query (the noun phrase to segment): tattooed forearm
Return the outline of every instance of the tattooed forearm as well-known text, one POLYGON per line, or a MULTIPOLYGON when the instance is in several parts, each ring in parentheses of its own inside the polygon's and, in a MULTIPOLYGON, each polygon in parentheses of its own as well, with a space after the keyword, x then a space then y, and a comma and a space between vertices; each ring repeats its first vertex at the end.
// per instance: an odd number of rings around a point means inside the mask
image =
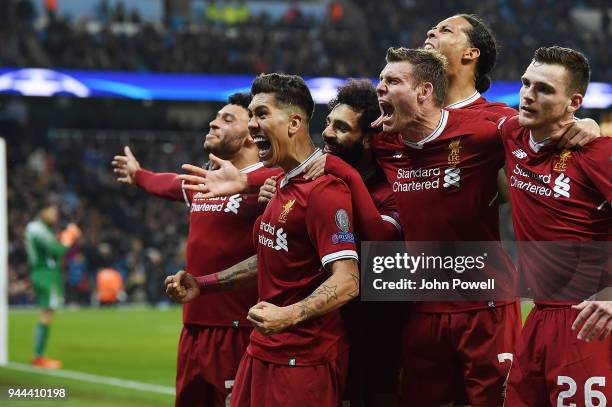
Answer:
POLYGON ((257 268, 257 255, 253 255, 253 256, 222 271, 216 273, 217 280, 217 284, 205 287, 205 291, 225 291, 237 288, 247 287, 256 284, 257 268))
POLYGON ((340 260, 333 263, 332 268, 333 274, 311 294, 303 300, 294 304, 297 321, 302 321, 325 314, 340 307, 358 295, 359 291, 359 275, 355 260, 340 260))
POLYGON ((358 296, 359 295, 360 285, 360 277, 358 273, 359 272, 352 274, 351 273, 352 283, 352 288, 347 294, 349 297, 354 298, 358 296))

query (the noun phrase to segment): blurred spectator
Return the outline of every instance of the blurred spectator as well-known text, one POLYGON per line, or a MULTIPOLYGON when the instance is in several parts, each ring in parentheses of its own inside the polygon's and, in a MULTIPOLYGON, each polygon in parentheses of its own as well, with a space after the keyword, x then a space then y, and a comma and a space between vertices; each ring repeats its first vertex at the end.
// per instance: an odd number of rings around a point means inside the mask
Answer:
POLYGON ((114 305, 125 299, 123 280, 121 274, 116 270, 112 268, 102 268, 97 274, 96 280, 97 294, 97 299, 101 305, 114 305))
POLYGON ((423 43, 428 29, 442 19, 459 12, 479 13, 492 27, 501 45, 500 63, 494 73, 494 79, 518 80, 537 46, 557 44, 582 50, 590 59, 594 81, 612 81, 608 4, 603 1, 540 0, 534 1, 506 0, 486 0, 476 3, 465 0, 440 0, 433 8, 430 3, 407 0, 333 0, 318 20, 305 13, 299 1, 291 1, 285 13, 278 19, 271 18, 272 13, 252 16, 247 3, 242 0, 208 1, 204 12, 205 25, 187 24, 184 14, 170 15, 166 25, 156 22, 143 22, 139 14, 132 11, 129 16, 122 1, 111 8, 106 0, 102 0, 98 5, 97 21, 91 22, 80 19, 70 22, 58 17, 32 27, 9 30, 0 50, 0 65, 54 67, 59 68, 255 74, 264 71, 288 72, 308 76, 334 76, 377 77, 388 46, 418 47, 423 43), (591 26, 584 26, 572 17, 572 10, 587 5, 601 16, 591 26), (121 25, 129 20, 132 25, 129 29, 121 25))

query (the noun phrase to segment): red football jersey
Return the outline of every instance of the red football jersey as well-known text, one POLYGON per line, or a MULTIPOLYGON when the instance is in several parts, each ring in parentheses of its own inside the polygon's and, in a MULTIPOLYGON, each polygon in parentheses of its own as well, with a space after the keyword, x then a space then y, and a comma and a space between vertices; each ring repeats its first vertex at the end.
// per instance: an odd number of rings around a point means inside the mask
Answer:
POLYGON ((495 102, 491 102, 487 100, 477 91, 469 97, 446 106, 446 109, 460 109, 479 110, 498 115, 500 117, 511 117, 519 113, 516 110, 503 103, 495 102))
MULTIPOLYGON (((190 210, 190 224, 186 250, 186 271, 195 276, 211 274, 225 269, 255 254, 251 239, 251 233, 254 222, 263 211, 263 207, 257 203, 257 194, 238 194, 228 197, 205 199, 199 194, 184 189, 176 174, 155 174, 141 170, 136 173, 136 181, 139 186, 156 195, 171 199, 184 199, 190 210)), ((254 287, 237 292, 221 292, 199 297, 195 300, 183 306, 183 323, 210 326, 252 326, 246 318, 249 308, 257 302, 257 292, 254 287)), ((263 168, 263 163, 256 163, 240 170, 246 173, 258 173, 262 179, 275 174, 275 170, 263 168)))
POLYGON ((377 210, 383 220, 391 224, 395 227, 395 236, 389 235, 390 239, 399 240, 402 238, 402 230, 399 221, 399 215, 394 195, 390 185, 382 171, 379 172, 372 178, 365 181, 366 187, 377 210))
MULTIPOLYGON (((344 183, 332 175, 324 175, 313 181, 305 180, 302 175, 305 166, 323 153, 317 149, 307 160, 278 180, 276 193, 268 203, 263 215, 255 224, 253 234, 258 256, 258 284, 260 300, 280 306, 286 306, 304 300, 329 277, 331 263, 340 259, 358 259, 352 225, 352 209, 350 192, 344 183)), ((247 351, 251 356, 275 363, 287 365, 310 365, 330 362, 349 347, 347 337, 338 309, 322 316, 308 320, 281 333, 264 336, 254 330, 247 351)))
POLYGON ((517 241, 558 242, 550 243, 519 244, 519 270, 534 298, 544 302, 556 299, 580 301, 586 293, 580 291, 588 288, 601 277, 602 284, 610 280, 612 263, 608 265, 607 276, 601 267, 612 253, 602 245, 570 244, 561 242, 612 241, 612 139, 603 137, 595 140, 580 150, 558 150, 554 143, 537 143, 532 139, 530 130, 520 127, 517 115, 500 123, 500 132, 506 152, 507 172, 514 228, 517 241))
MULTIPOLYGON (((399 210, 399 215, 406 241, 496 241, 500 240, 497 194, 497 174, 504 162, 504 154, 501 140, 497 133, 496 116, 463 109, 459 110, 443 110, 439 124, 433 133, 417 143, 404 142, 400 135, 380 133, 375 139, 373 146, 375 154, 389 181, 394 192, 399 210)), ((489 305, 485 302, 419 302, 416 309, 426 312, 455 312, 485 308, 489 305)), ((503 270, 496 270, 495 276, 505 276, 495 284, 512 299, 516 275, 508 256, 500 252, 498 258, 503 259, 503 270)), ((507 304, 513 301, 499 301, 497 304, 507 304)))

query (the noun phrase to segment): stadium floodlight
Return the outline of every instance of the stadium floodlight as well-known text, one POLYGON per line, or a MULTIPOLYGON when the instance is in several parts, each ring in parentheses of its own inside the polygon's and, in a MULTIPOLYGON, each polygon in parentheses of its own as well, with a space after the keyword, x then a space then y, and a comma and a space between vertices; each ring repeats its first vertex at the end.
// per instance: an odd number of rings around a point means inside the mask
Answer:
POLYGON ((0 366, 6 366, 8 363, 8 237, 7 214, 7 203, 6 168, 6 144, 5 139, 0 138, 0 366))

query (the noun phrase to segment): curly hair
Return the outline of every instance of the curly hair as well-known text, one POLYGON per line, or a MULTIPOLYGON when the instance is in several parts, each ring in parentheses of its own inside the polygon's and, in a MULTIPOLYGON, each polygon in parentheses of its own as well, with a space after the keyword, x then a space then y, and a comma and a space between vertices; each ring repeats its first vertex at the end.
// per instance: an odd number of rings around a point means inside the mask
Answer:
POLYGON ((329 102, 328 106, 330 110, 339 105, 344 104, 348 106, 356 112, 361 113, 359 124, 362 133, 371 133, 376 130, 371 128, 371 123, 377 119, 380 115, 380 109, 378 103, 376 91, 372 82, 366 79, 349 79, 343 86, 339 87, 336 97, 329 102))

